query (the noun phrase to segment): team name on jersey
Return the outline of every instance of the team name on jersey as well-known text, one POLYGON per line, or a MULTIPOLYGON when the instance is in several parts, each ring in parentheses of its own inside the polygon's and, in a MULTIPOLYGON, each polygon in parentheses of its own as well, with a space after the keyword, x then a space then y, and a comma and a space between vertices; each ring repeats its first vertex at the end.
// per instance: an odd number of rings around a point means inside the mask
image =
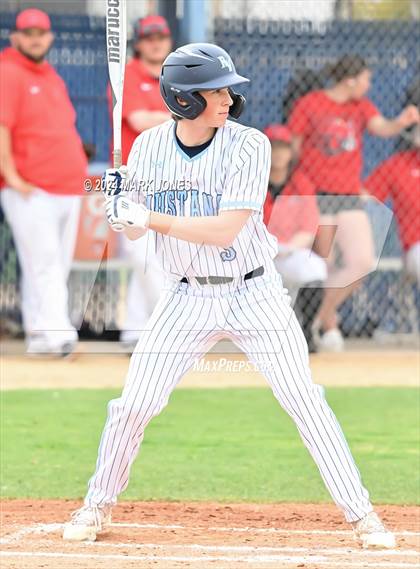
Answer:
POLYGON ((209 193, 201 192, 197 189, 186 189, 173 189, 164 191, 160 191, 146 195, 146 207, 150 210, 157 212, 177 216, 213 216, 218 214, 220 202, 223 194, 219 193, 215 196, 209 193))

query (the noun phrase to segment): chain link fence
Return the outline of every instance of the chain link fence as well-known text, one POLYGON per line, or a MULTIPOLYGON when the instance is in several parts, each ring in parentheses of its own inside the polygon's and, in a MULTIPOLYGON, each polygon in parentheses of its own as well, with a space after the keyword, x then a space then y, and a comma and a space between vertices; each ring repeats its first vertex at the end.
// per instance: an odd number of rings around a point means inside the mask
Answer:
POLYGON ((259 128, 284 126, 299 140, 299 149, 291 148, 286 134, 280 128, 272 140, 273 159, 272 182, 268 198, 271 202, 266 222, 282 245, 280 265, 287 285, 294 291, 297 311, 309 338, 311 323, 317 314, 322 315, 325 328, 339 326, 344 336, 385 338, 418 333, 419 318, 420 212, 419 206, 420 174, 420 135, 418 127, 410 126, 415 120, 415 110, 403 111, 409 105, 420 109, 419 58, 417 39, 418 23, 412 20, 343 21, 329 17, 306 20, 302 3, 293 3, 295 20, 269 19, 270 2, 258 4, 258 19, 252 17, 252 9, 246 19, 218 17, 215 24, 215 40, 231 54, 241 74, 251 78, 251 83, 245 86, 247 106, 243 121, 259 128), (327 263, 327 276, 322 281, 311 283, 311 267, 315 251, 327 263), (293 249, 300 243, 304 232, 315 235, 313 250, 303 263, 293 249), (294 255, 307 269, 304 275, 289 270, 294 255), (353 294, 334 294, 334 287, 347 287, 353 294), (285 200, 302 202, 301 206, 288 206, 285 200), (289 226, 292 213, 295 236, 289 226), (374 197, 360 197, 361 191, 374 197), (380 115, 392 120, 385 124, 380 115), (312 224, 307 218, 312 211, 312 224), (374 252, 369 255, 373 240, 374 252))
MULTIPOLYGON (((379 113, 389 118, 397 118, 408 104, 419 107, 418 90, 419 64, 418 23, 412 20, 412 7, 398 20, 343 21, 339 19, 351 5, 337 3, 321 18, 307 19, 302 2, 294 2, 293 18, 283 19, 281 13, 273 20, 271 2, 247 3, 253 10, 258 6, 258 20, 249 9, 244 19, 233 18, 226 6, 235 3, 214 2, 213 40, 230 52, 239 72, 253 80, 243 89, 248 104, 240 121, 263 130, 269 125, 282 125, 300 141, 300 150, 283 139, 278 142, 288 156, 286 177, 273 179, 272 203, 287 195, 294 201, 309 198, 314 216, 310 224, 306 218, 308 207, 301 205, 303 233, 316 236, 314 250, 325 264, 326 279, 350 265, 355 271, 336 287, 353 286, 354 292, 335 306, 342 334, 349 337, 367 337, 418 333, 420 298, 417 276, 420 252, 409 254, 419 239, 418 203, 420 176, 416 128, 403 129, 402 136, 372 136, 372 122, 379 113), (328 246, 313 226, 334 227, 328 246), (360 76, 372 81, 365 102, 356 89, 364 86, 360 76), (369 232, 375 247, 373 264, 369 265, 369 232), (362 187, 377 198, 360 200, 359 192, 362 187), (369 228, 360 220, 366 212, 369 220, 369 228), (300 185, 292 177, 301 179, 300 185)), ((99 161, 107 161, 110 129, 106 97, 107 72, 104 45, 104 21, 100 18, 80 16, 55 16, 52 23, 57 37, 50 59, 66 81, 78 115, 78 127, 84 141, 94 143, 99 161)), ((118 267, 107 280, 101 271, 95 285, 79 263, 70 280, 72 311, 75 321, 96 334, 118 326, 118 306, 126 281, 118 267), (108 298, 112 311, 104 307, 104 298, 108 298), (112 289, 104 292, 104 282, 112 289)), ((3 319, 16 321, 19 310, 18 266, 9 230, 0 219, 0 306, 3 319)), ((325 278, 287 283, 294 295, 298 313, 309 335, 312 322, 325 299, 325 278)), ((14 20, 14 14, 1 14, 0 47, 4 47, 14 20)), ((289 230, 289 241, 279 242, 285 258, 289 258, 297 247, 289 230), (291 238, 293 247, 286 249, 291 238)), ((274 231, 282 232, 282 216, 277 217, 274 231)), ((300 218, 295 214, 295 229, 298 234, 300 218)), ((333 321, 331 306, 325 320, 333 321)), ((306 268, 307 259, 299 265, 306 268)))

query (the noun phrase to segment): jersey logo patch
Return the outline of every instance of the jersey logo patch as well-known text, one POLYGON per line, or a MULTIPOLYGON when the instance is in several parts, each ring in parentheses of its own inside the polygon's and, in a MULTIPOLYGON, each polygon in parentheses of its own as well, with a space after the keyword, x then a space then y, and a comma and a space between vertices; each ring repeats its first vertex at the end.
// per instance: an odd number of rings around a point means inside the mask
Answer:
POLYGON ((231 247, 224 249, 220 254, 220 256, 223 262, 233 261, 236 257, 237 255, 236 250, 232 247, 231 247))
POLYGON ((218 59, 221 65, 221 69, 228 68, 230 72, 233 72, 233 65, 232 61, 224 56, 218 56, 217 60, 218 59))

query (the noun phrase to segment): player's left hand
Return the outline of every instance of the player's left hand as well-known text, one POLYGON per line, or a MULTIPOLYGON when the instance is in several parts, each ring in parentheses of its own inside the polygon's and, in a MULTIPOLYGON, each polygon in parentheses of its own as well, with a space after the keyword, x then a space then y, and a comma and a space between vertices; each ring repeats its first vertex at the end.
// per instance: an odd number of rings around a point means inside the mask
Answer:
POLYGON ((402 111, 398 118, 398 121, 402 128, 403 129, 407 128, 414 124, 419 123, 420 119, 419 109, 414 105, 409 105, 402 111))
POLYGON ((127 190, 128 176, 128 170, 127 166, 122 166, 118 169, 114 168, 110 168, 106 170, 102 177, 101 183, 101 187, 102 191, 107 199, 120 194, 127 190))
POLYGON ((106 210, 108 221, 112 226, 119 224, 125 227, 135 227, 143 229, 147 229, 149 221, 150 212, 143 204, 139 204, 134 202, 128 198, 121 195, 118 195, 106 200, 106 210))

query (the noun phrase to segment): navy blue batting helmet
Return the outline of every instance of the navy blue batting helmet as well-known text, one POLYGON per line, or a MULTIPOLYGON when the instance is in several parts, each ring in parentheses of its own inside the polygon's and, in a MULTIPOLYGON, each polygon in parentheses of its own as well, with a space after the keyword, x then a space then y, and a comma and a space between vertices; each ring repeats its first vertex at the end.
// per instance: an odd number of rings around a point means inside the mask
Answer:
POLYGON ((233 118, 239 118, 245 103, 245 97, 233 91, 232 87, 239 84, 248 82, 248 79, 236 73, 235 67, 228 53, 223 49, 213 44, 203 43, 195 43, 183 46, 168 55, 163 64, 160 77, 160 90, 165 103, 170 111, 177 116, 192 120, 198 117, 204 110, 206 106, 206 100, 198 93, 201 91, 228 88, 234 103, 230 106, 229 113, 233 118), (180 104, 179 99, 184 103, 180 104))

